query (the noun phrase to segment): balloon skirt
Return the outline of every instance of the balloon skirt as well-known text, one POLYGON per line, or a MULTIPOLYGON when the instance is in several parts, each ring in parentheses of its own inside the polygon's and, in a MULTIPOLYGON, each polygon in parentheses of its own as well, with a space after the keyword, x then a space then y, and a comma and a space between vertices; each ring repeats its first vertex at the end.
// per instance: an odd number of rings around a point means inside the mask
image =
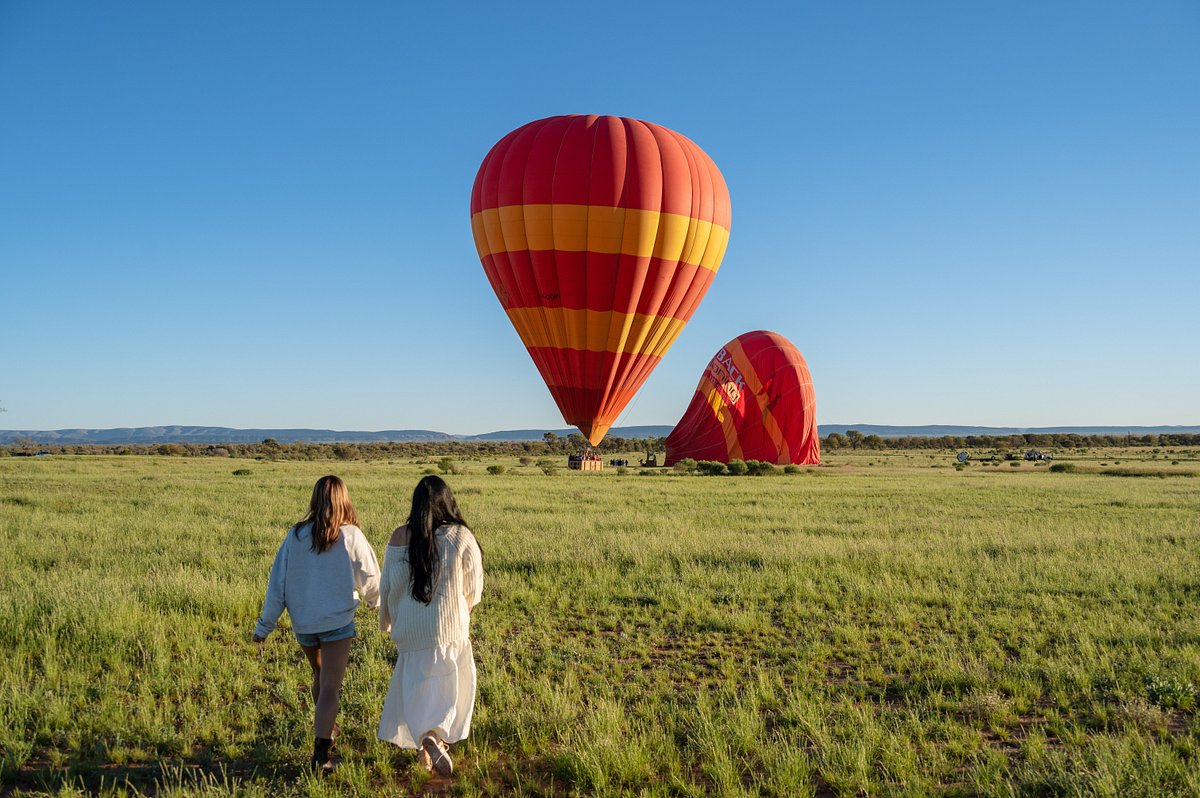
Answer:
POLYGON ((398 657, 385 700, 378 731, 378 738, 403 748, 416 749, 423 734, 432 731, 448 744, 466 739, 469 733, 476 688, 476 671, 471 644, 467 641, 415 651, 398 652, 398 657))

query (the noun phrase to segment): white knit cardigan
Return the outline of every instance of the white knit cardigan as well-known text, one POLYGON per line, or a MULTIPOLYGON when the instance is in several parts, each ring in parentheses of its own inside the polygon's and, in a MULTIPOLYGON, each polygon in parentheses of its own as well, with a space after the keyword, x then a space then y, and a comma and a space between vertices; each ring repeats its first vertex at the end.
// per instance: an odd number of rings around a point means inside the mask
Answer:
POLYGON ((463 525, 445 525, 435 530, 439 562, 431 602, 427 605, 413 598, 411 575, 407 554, 407 544, 387 547, 380 585, 380 628, 391 636, 400 652, 421 650, 469 640, 470 610, 481 600, 483 581, 482 556, 473 533, 463 525))

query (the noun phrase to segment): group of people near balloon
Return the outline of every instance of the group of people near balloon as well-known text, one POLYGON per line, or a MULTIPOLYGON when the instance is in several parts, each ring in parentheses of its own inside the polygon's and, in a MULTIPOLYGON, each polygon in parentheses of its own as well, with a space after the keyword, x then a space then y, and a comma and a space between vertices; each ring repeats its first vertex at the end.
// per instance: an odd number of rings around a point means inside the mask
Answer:
POLYGON ((434 474, 423 478, 414 489, 408 520, 392 532, 381 571, 373 548, 361 530, 346 484, 336 475, 323 476, 314 486, 307 514, 288 530, 272 564, 264 603, 252 640, 263 644, 286 608, 295 638, 311 668, 314 706, 314 743, 310 763, 315 772, 332 770, 331 754, 339 730, 336 721, 351 645, 357 634, 355 615, 361 602, 378 612, 379 628, 391 637, 397 651, 397 660, 380 714, 378 738, 415 751, 425 769, 448 777, 454 768, 448 745, 468 737, 476 692, 476 670, 469 636, 471 611, 481 600, 483 581, 482 553, 447 484, 434 474))

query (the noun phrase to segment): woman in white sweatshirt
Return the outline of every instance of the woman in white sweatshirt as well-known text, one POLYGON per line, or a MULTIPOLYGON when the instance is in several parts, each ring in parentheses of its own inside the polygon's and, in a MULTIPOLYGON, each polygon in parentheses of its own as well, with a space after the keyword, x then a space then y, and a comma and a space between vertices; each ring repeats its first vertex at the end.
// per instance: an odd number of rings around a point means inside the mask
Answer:
POLYGON ((463 519, 448 485, 436 475, 423 478, 414 490, 408 523, 395 530, 388 546, 381 581, 380 628, 392 638, 399 652, 381 717, 378 738, 404 748, 419 749, 420 762, 428 769, 449 777, 453 768, 447 745, 468 737, 476 689, 476 671, 469 633, 470 611, 480 601, 483 581, 482 556, 477 541, 463 519))
POLYGON ((374 550, 358 526, 359 521, 345 485, 339 477, 331 475, 320 478, 314 487, 307 515, 287 532, 271 568, 264 606, 252 639, 260 644, 271 633, 285 607, 291 617, 293 632, 312 669, 312 695, 315 702, 313 768, 323 772, 331 769, 330 755, 340 699, 340 691, 348 662, 351 644, 356 634, 354 616, 361 599, 372 609, 378 608, 380 570, 374 550))

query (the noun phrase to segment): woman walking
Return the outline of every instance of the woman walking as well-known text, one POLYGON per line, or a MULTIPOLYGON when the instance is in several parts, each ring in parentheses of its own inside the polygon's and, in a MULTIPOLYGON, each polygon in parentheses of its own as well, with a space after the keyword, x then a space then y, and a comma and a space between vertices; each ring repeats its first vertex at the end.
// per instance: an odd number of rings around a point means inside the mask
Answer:
POLYGON ((398 657, 383 708, 378 737, 403 748, 419 749, 419 759, 425 768, 448 777, 454 768, 447 745, 468 737, 476 688, 476 671, 469 634, 470 612, 481 599, 483 577, 481 552, 476 540, 463 519, 448 485, 438 476, 426 476, 416 486, 407 523, 395 530, 387 548, 381 583, 380 627, 395 641, 398 657))
POLYGON ((310 762, 313 768, 324 773, 333 768, 330 759, 342 685, 355 632, 354 616, 361 599, 372 609, 378 607, 380 569, 372 546, 358 527, 359 521, 343 480, 333 475, 322 477, 314 486, 307 515, 290 529, 279 549, 271 569, 264 606, 252 639, 260 643, 271 633, 284 609, 290 614, 294 634, 311 667, 314 705, 314 748, 310 762))

